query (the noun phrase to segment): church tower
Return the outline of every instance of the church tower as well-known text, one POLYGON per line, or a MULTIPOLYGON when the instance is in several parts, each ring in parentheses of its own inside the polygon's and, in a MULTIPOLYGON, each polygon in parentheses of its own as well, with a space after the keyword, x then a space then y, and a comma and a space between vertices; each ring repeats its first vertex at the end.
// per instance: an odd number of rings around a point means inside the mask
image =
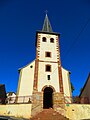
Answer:
POLYGON ((61 65, 60 54, 60 48, 59 44, 60 34, 53 31, 49 20, 47 14, 46 15, 44 21, 44 23, 41 31, 37 31, 36 34, 36 59, 32 62, 19 70, 20 74, 17 92, 17 102, 21 102, 23 101, 23 97, 20 98, 20 96, 26 96, 24 100, 27 102, 27 101, 31 99, 32 101, 32 107, 31 109, 33 115, 35 112, 40 110, 40 111, 45 108, 51 108, 56 109, 61 106, 59 105, 62 104, 63 104, 68 101, 70 104, 71 102, 71 89, 69 75, 69 71, 65 70, 61 65))
POLYGON ((47 86, 47 87, 51 86, 51 88, 57 92, 59 92, 63 93, 63 85, 62 81, 61 64, 60 57, 59 40, 60 34, 58 33, 54 33, 52 30, 47 14, 46 14, 43 26, 42 31, 37 31, 36 36, 36 63, 34 82, 34 89, 40 91, 44 90, 45 87, 47 86))

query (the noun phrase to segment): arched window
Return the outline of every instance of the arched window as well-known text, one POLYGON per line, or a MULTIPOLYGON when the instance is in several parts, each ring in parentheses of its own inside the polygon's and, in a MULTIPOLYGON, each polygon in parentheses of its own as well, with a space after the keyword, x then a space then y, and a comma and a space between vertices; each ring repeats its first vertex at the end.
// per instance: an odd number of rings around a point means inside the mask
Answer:
POLYGON ((51 65, 46 65, 45 70, 47 72, 51 72, 51 65))
POLYGON ((54 43, 54 38, 50 38, 50 42, 53 43, 54 43))
POLYGON ((42 40, 44 42, 46 42, 46 37, 43 37, 42 40))

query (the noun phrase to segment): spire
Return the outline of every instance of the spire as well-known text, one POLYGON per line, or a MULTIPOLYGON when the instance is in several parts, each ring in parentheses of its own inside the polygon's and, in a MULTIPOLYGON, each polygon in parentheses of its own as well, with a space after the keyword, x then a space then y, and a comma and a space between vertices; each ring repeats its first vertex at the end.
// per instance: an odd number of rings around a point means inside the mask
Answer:
POLYGON ((48 18, 47 14, 47 12, 45 17, 43 26, 42 31, 45 32, 53 32, 52 29, 51 25, 48 18))

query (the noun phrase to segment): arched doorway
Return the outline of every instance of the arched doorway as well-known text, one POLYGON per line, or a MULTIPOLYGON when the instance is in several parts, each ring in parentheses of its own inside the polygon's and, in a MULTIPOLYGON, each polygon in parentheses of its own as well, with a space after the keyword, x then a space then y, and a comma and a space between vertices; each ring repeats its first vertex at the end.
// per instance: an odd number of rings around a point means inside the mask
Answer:
POLYGON ((43 108, 53 108, 53 89, 50 87, 46 87, 43 92, 43 108))

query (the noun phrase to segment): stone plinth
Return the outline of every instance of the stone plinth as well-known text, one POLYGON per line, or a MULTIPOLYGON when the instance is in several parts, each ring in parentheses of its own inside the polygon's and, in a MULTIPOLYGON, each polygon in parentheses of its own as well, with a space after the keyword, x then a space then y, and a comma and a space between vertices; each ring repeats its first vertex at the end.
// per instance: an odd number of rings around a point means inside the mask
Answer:
POLYGON ((33 116, 38 113, 42 111, 43 109, 43 92, 39 92, 35 91, 33 94, 32 105, 32 111, 31 112, 32 116, 33 116))
POLYGON ((53 95, 53 106, 54 110, 58 112, 63 115, 65 115, 65 109, 64 96, 63 94, 58 92, 54 92, 53 95))

